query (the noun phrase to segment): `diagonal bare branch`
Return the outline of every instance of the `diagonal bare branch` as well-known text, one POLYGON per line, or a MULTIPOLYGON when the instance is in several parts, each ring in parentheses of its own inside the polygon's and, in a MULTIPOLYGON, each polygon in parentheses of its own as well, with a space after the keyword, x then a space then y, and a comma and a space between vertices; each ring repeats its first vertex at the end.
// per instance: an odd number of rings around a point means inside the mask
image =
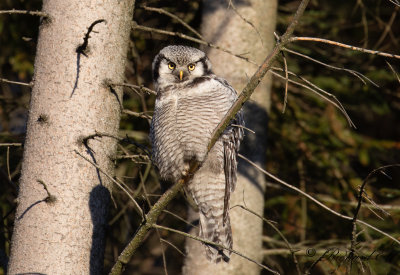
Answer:
MULTIPOLYGON (((120 274, 125 266, 143 241, 149 230, 153 227, 162 211, 169 203, 180 192, 181 188, 191 180, 195 172, 200 168, 201 164, 194 161, 189 164, 188 173, 163 194, 146 215, 144 221, 137 231, 133 238, 121 253, 109 274, 112 275, 120 274)), ((241 108, 244 102, 248 100, 253 92, 267 72, 272 67, 273 63, 285 45, 287 44, 299 20, 308 4, 309 0, 302 0, 291 22, 281 40, 267 57, 263 63, 252 77, 238 98, 222 121, 213 132, 211 140, 207 148, 209 152, 232 119, 241 108)), ((135 22, 132 27, 137 29, 138 25, 135 22)))

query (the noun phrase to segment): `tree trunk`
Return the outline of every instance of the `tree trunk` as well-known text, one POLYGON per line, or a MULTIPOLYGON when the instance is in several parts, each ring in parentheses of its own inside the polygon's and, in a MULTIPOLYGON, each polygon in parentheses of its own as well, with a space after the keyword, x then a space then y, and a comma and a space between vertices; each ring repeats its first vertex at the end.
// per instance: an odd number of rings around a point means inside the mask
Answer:
MULTIPOLYGON (((202 25, 202 32, 206 40, 229 50, 235 53, 242 54, 260 64, 267 55, 274 44, 273 32, 275 28, 277 4, 277 0, 252 0, 243 2, 233 1, 237 12, 227 5, 229 1, 204 0, 204 5, 202 25)), ((243 161, 239 161, 239 173, 237 187, 231 198, 231 208, 230 212, 233 235, 233 249, 257 261, 262 262, 262 234, 263 220, 234 205, 243 205, 263 216, 264 202, 265 178, 261 173, 243 161)), ((256 134, 246 132, 246 137, 242 144, 241 153, 261 166, 265 164, 268 116, 270 101, 270 80, 268 76, 259 86, 257 91, 253 94, 251 102, 246 103, 244 107, 246 126, 256 132, 256 134)), ((187 240, 186 247, 187 255, 183 269, 183 274, 259 274, 260 270, 257 265, 237 255, 233 255, 229 263, 214 264, 207 261, 202 243, 192 240, 187 240)), ((257 67, 241 59, 212 48, 208 53, 215 73, 223 77, 239 92, 243 89, 249 77, 256 71, 257 67)), ((190 209, 189 216, 192 220, 198 219, 197 214, 190 209)), ((197 234, 193 230, 192 234, 197 234)))
POLYGON ((122 97, 122 90, 107 87, 106 82, 123 82, 134 0, 121 1, 101 0, 84 1, 76 0, 46 0, 43 4, 43 11, 49 15, 49 19, 43 19, 40 29, 35 62, 34 84, 32 92, 24 151, 22 171, 9 266, 9 274, 31 273, 56 274, 101 274, 103 266, 104 236, 108 209, 110 181, 93 165, 83 158, 84 157, 96 164, 106 173, 113 175, 114 168, 113 159, 116 149, 116 140, 109 137, 84 138, 99 132, 116 136, 118 132, 122 97), (47 190, 55 199, 48 197, 47 190))

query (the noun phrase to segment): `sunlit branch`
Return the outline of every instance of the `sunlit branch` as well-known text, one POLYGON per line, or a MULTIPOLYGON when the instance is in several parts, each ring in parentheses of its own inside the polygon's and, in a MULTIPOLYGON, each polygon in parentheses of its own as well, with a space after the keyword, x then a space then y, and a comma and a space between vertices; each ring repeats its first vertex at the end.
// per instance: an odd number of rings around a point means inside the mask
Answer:
POLYGON ((345 48, 350 49, 354 51, 357 51, 370 54, 375 55, 392 58, 400 59, 400 55, 397 55, 383 52, 375 50, 371 50, 346 44, 326 39, 321 38, 309 37, 291 37, 288 42, 305 41, 309 41, 323 43, 345 48))
POLYGON ((0 10, 0 14, 18 14, 31 15, 43 17, 48 17, 50 16, 46 13, 41 11, 34 11, 22 10, 18 10, 12 9, 14 10, 0 10))
POLYGON ((2 78, 0 78, 0 83, 4 83, 13 84, 24 86, 32 87, 33 86, 33 82, 27 83, 23 82, 13 81, 2 78))

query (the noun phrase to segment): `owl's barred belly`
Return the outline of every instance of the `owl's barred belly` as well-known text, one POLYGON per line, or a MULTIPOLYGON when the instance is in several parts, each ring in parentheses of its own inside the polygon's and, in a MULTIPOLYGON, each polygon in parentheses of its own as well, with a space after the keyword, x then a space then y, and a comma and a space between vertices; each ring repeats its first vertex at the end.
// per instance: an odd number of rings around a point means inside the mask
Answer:
MULTIPOLYGON (((215 108, 207 96, 191 96, 180 98, 174 95, 170 95, 163 98, 158 104, 158 108, 157 121, 161 122, 158 126, 155 132, 158 142, 158 157, 164 161, 157 161, 157 165, 163 178, 174 181, 178 180, 184 172, 185 167, 187 167, 186 163, 193 159, 203 163, 207 154, 207 147, 213 131, 229 107, 221 108, 215 108), (165 135, 166 132, 173 133, 173 135, 165 135)), ((222 167, 222 163, 214 163, 210 166, 215 167, 222 167)))

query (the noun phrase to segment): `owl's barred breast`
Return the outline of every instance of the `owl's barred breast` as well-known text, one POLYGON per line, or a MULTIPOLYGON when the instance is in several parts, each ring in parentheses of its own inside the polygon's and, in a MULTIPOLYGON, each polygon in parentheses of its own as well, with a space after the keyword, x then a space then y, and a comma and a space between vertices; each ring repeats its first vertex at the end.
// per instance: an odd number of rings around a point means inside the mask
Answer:
POLYGON ((155 113, 153 117, 152 137, 153 143, 153 159, 159 169, 162 178, 168 180, 177 181, 182 175, 185 161, 195 158, 199 161, 202 162, 207 154, 207 146, 211 138, 212 133, 233 103, 237 96, 235 91, 224 86, 218 78, 214 77, 204 77, 204 81, 198 84, 194 87, 190 84, 169 88, 164 91, 160 89, 160 95, 156 103, 155 113))

